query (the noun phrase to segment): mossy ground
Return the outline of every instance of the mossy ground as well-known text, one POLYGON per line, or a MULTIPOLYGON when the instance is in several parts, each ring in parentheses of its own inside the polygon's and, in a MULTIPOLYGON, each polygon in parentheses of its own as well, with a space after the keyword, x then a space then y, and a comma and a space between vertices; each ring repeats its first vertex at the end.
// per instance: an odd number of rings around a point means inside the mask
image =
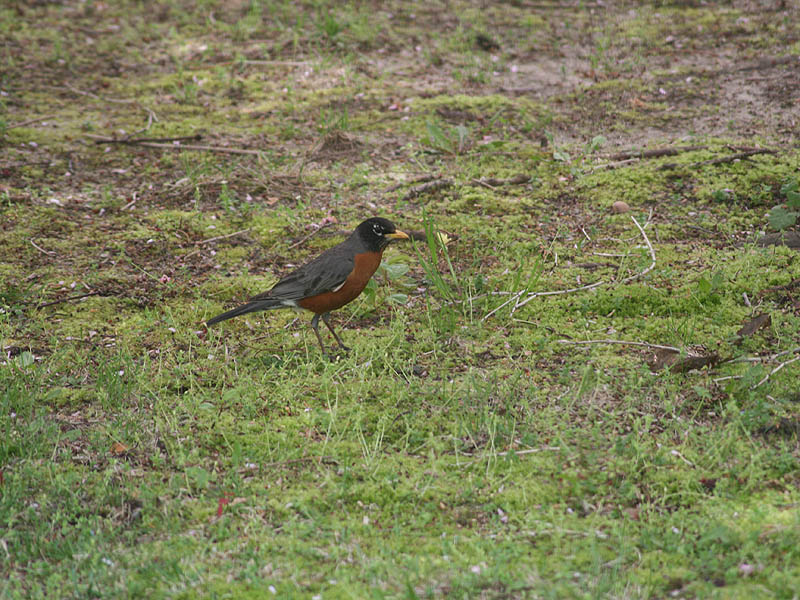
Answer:
POLYGON ((572 7, 506 3, 204 2, 10 3, 0 8, 3 70, 0 74, 0 402, 0 598, 120 597, 531 598, 793 597, 800 586, 800 467, 797 347, 800 343, 799 262, 795 248, 756 245, 772 207, 787 202, 785 184, 798 177, 798 61, 779 60, 799 47, 800 15, 791 3, 742 1, 712 7, 626 3, 572 7), (304 314, 252 314, 205 332, 202 321, 271 284, 375 213, 410 231, 444 231, 449 239, 392 246, 374 285, 334 318, 352 352, 331 362, 322 358, 304 314), (603 339, 665 345, 718 360, 682 374, 658 367, 654 347, 603 343, 603 339), (690 145, 698 150, 642 160, 608 158, 619 151, 690 145), (97 139, 200 137, 166 149, 97 139), (776 150, 733 162, 707 163, 746 146, 776 150), (408 193, 424 174, 450 180, 432 192, 408 193), (737 338, 738 330, 760 312, 771 315, 767 327, 737 338), (242 153, 181 149, 188 144, 249 151, 242 153), (619 199, 632 208, 626 215, 611 212, 619 199))

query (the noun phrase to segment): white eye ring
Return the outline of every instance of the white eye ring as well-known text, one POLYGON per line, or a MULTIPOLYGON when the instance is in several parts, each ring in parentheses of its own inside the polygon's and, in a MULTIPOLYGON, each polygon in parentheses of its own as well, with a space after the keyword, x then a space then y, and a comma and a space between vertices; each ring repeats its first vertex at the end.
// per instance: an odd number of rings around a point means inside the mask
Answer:
POLYGON ((382 236, 383 234, 382 228, 380 224, 376 223, 374 224, 373 225, 373 230, 376 235, 382 236))

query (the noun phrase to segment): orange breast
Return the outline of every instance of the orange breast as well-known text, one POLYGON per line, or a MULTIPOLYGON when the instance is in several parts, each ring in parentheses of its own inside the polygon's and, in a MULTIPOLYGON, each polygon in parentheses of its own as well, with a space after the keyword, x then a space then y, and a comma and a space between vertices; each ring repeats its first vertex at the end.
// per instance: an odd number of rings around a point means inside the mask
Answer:
POLYGON ((363 290, 381 262, 382 252, 367 252, 355 256, 355 267, 340 289, 299 300, 298 305, 315 313, 319 314, 335 310, 354 300, 363 290))

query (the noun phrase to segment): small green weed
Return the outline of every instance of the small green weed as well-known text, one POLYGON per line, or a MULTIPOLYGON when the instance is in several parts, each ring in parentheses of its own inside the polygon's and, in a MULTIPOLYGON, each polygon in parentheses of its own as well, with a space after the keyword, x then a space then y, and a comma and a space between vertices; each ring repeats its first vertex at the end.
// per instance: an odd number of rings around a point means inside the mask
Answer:
MULTIPOLYGON (((7 107, 5 98, 0 97, 0 138, 4 138, 8 130, 9 122, 7 112, 7 107)), ((0 82, 2 82, 1 78, 0 82)))
POLYGON ((448 154, 457 155, 461 154, 469 148, 471 144, 469 140, 470 135, 470 131, 465 125, 459 125, 452 127, 447 130, 441 125, 432 121, 426 121, 427 136, 425 143, 436 150, 448 154))
POLYGON ((337 19, 331 11, 320 10, 315 21, 315 26, 320 37, 329 43, 336 43, 338 36, 345 30, 345 24, 337 19))
POLYGON ((338 110, 330 108, 322 111, 317 125, 317 129, 322 137, 326 136, 336 132, 347 132, 350 128, 349 114, 347 109, 338 110))
POLYGON ((436 228, 434 219, 424 213, 423 220, 426 237, 426 246, 427 254, 420 252, 415 243, 415 250, 418 258, 424 270, 427 280, 431 283, 442 298, 448 302, 453 303, 459 299, 460 289, 446 245, 446 241, 436 228), (439 270, 438 265, 443 258, 453 279, 448 282, 439 270))
POLYGON ((31 309, 31 306, 36 304, 39 291, 32 281, 16 283, 12 281, 8 281, 2 286, 0 286, 0 322, 4 316, 9 317, 19 317, 31 309))
POLYGON ((173 85, 172 90, 174 97, 181 103, 191 105, 197 104, 198 100, 198 95, 200 87, 198 81, 194 77, 190 79, 185 79, 182 83, 173 85))
MULTIPOLYGON (((363 293, 368 303, 373 307, 380 305, 385 301, 398 305, 405 305, 408 301, 408 294, 400 291, 389 291, 388 286, 380 285, 374 276, 367 284, 363 293)), ((377 275, 386 282, 396 286, 408 288, 414 285, 405 276, 409 270, 409 265, 401 258, 393 258, 389 260, 384 260, 377 271, 377 275)))
POLYGON ((718 189, 713 192, 711 196, 713 201, 720 203, 729 202, 735 198, 733 190, 725 188, 726 189, 718 189))
POLYGON ((768 215, 768 220, 771 227, 778 231, 782 231, 794 226, 797 222, 800 215, 800 189, 797 178, 792 178, 783 184, 780 189, 780 193, 786 198, 785 206, 779 205, 772 208, 768 215))

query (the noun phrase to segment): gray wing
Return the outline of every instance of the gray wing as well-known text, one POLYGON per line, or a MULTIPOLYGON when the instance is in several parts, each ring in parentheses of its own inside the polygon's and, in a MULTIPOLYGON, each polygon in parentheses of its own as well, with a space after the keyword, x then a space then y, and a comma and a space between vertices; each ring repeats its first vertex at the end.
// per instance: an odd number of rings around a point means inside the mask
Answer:
POLYGON ((354 257, 344 243, 330 249, 282 279, 270 291, 254 296, 251 300, 271 299, 288 300, 298 300, 333 290, 343 283, 353 270, 354 266, 354 257))

